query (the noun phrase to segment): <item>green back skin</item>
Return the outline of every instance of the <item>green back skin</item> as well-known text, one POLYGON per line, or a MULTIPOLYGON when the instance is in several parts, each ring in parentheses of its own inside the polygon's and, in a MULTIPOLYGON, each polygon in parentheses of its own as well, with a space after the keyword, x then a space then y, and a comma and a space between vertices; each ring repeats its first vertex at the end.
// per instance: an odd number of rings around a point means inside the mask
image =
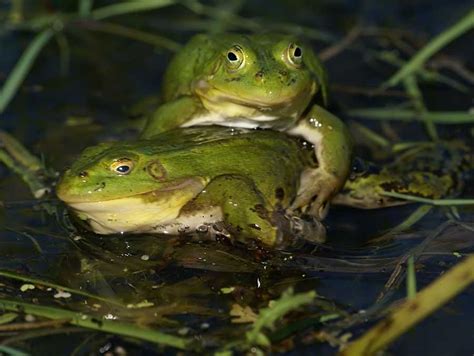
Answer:
MULTIPOLYGON (((158 189, 172 185, 176 182, 189 177, 202 177, 209 180, 224 174, 236 174, 251 178, 270 201, 275 202, 274 193, 277 186, 288 185, 295 189, 299 175, 304 166, 310 162, 310 153, 301 151, 296 141, 285 137, 282 133, 265 130, 253 131, 215 127, 179 129, 167 132, 148 140, 102 144, 88 148, 65 174, 61 183, 61 189, 67 189, 66 195, 80 199, 100 200, 137 194, 151 189, 158 189), (110 164, 123 156, 137 161, 132 175, 122 176, 118 181, 116 175, 108 173, 110 164), (104 183, 107 187, 91 195, 87 192, 104 183), (164 171, 155 174, 155 178, 150 173, 150 163, 155 163, 153 169, 164 171), (80 172, 88 172, 87 182, 81 183, 80 172)), ((294 193, 291 189, 286 195, 285 204, 294 193)))

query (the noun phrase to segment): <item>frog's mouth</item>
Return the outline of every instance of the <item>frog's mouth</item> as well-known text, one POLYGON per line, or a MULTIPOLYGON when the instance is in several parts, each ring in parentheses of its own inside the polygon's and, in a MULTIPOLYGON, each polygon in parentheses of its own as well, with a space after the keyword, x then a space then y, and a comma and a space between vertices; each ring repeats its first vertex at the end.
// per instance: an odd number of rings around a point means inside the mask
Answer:
POLYGON ((181 208, 200 193, 205 188, 205 181, 196 179, 189 179, 174 186, 155 190, 149 192, 113 199, 90 201, 85 200, 81 201, 68 201, 66 197, 60 197, 76 214, 79 218, 88 222, 92 230, 98 234, 109 234, 130 232, 139 233, 153 231, 155 226, 159 224, 164 224, 173 220, 179 216, 181 208))
POLYGON ((312 83, 310 87, 300 90, 290 94, 285 94, 264 97, 253 96, 249 97, 236 95, 235 93, 221 89, 215 86, 210 85, 206 80, 198 80, 194 87, 197 94, 201 97, 210 102, 218 103, 229 102, 238 105, 252 108, 256 108, 265 111, 275 110, 280 108, 284 108, 290 106, 296 106, 300 107, 302 101, 309 101, 315 91, 315 83, 312 83))

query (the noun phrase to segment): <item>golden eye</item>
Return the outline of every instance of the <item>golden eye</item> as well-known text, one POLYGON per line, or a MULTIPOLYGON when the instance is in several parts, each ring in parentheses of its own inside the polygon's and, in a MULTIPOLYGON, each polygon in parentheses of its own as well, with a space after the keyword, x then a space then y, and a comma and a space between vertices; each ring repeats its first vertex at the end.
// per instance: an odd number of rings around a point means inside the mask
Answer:
POLYGON ((289 62, 293 65, 298 67, 302 64, 303 52, 301 47, 294 43, 292 43, 288 46, 287 53, 287 57, 289 62))
POLYGON ((110 166, 111 171, 120 175, 125 175, 129 174, 132 170, 134 166, 134 165, 133 161, 127 158, 122 158, 115 160, 110 166))
POLYGON ((229 68, 235 70, 239 69, 243 66, 244 62, 244 56, 243 51, 241 47, 237 45, 234 46, 228 50, 225 55, 227 60, 227 64, 229 68))

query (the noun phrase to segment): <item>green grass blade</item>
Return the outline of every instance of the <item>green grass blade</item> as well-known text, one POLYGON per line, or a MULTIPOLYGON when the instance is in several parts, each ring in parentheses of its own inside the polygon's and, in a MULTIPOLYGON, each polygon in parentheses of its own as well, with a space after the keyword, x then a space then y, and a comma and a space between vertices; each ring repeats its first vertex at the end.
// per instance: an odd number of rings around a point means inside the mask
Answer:
POLYGON ((113 305, 118 307, 125 308, 126 306, 119 302, 106 298, 76 289, 70 288, 60 285, 46 281, 31 277, 24 276, 10 271, 0 270, 0 276, 3 277, 12 279, 23 282, 54 288, 60 290, 85 297, 90 298, 104 302, 110 305, 113 305))
POLYGON ((388 148, 391 144, 389 140, 388 140, 383 136, 379 134, 373 130, 357 122, 356 121, 353 125, 353 126, 363 137, 367 139, 384 148, 388 148))
POLYGON ((466 258, 419 292, 415 298, 407 300, 402 304, 392 304, 391 313, 361 336, 357 339, 349 344, 348 347, 337 355, 342 356, 378 355, 381 350, 387 347, 404 333, 430 315, 457 295, 474 282, 474 255, 466 258))
POLYGON ((407 292, 407 298, 409 299, 413 299, 416 295, 417 288, 416 285, 416 275, 414 258, 415 257, 411 256, 408 258, 407 265, 407 278, 406 282, 407 292))
POLYGON ((100 20, 111 17, 131 13, 145 11, 156 9, 168 6, 176 3, 176 0, 139 0, 135 1, 128 1, 106 6, 97 9, 92 11, 91 14, 92 19, 96 20, 100 20))
POLYGON ((4 112, 4 111, 18 90, 19 87, 30 70, 35 60, 42 49, 50 40, 54 33, 53 29, 46 29, 36 35, 36 36, 29 45, 22 55, 9 75, 0 92, 0 113, 4 112))
POLYGON ((474 199, 431 199, 414 196, 406 194, 402 194, 394 192, 383 192, 382 195, 388 196, 400 199, 411 201, 439 206, 467 205, 474 205, 474 199))
POLYGON ((66 36, 62 33, 61 32, 56 34, 55 38, 58 46, 59 52, 60 72, 62 76, 66 76, 69 72, 70 65, 71 61, 71 52, 68 40, 66 36))
POLYGON ((86 17, 90 15, 93 5, 93 0, 79 0, 78 9, 79 15, 82 17, 86 17))
POLYGON ((7 324, 11 322, 17 318, 18 316, 18 314, 16 313, 5 313, 0 315, 0 325, 7 324))
POLYGON ((247 342, 251 345, 255 345, 256 344, 264 346, 268 345, 268 338, 262 333, 264 328, 272 328, 275 322, 289 312, 296 309, 305 304, 311 303, 317 296, 315 291, 310 291, 305 293, 293 294, 293 289, 290 288, 282 294, 282 296, 277 300, 271 302, 268 307, 260 310, 257 319, 254 323, 251 330, 246 333, 247 342))
POLYGON ((1 355, 14 356, 29 356, 30 354, 24 352, 14 348, 2 345, 0 345, 0 353, 1 355))
POLYGON ((179 349, 185 349, 190 346, 191 340, 163 333, 159 331, 139 326, 134 324, 105 319, 99 320, 86 314, 62 309, 55 307, 43 306, 3 299, 0 299, 0 308, 5 310, 18 312, 18 311, 33 315, 50 319, 70 319, 70 324, 94 330, 131 337, 151 342, 156 344, 170 346, 179 349))
POLYGON ((440 111, 419 113, 414 110, 401 109, 394 107, 388 107, 384 108, 364 108, 349 110, 347 113, 352 116, 360 117, 364 119, 377 120, 388 120, 409 121, 421 119, 423 120, 427 118, 433 123, 438 124, 470 124, 474 123, 474 113, 467 112, 453 111, 452 112, 448 111, 444 112, 440 111))
POLYGON ((449 43, 469 30, 474 27, 474 10, 472 10, 460 20, 434 38, 415 55, 388 80, 383 86, 392 86, 396 85, 407 76, 419 70, 428 59, 449 43))
POLYGON ((97 31, 127 38, 149 44, 156 47, 160 48, 164 48, 171 51, 176 52, 182 47, 180 44, 163 36, 151 33, 146 32, 132 28, 108 22, 103 21, 99 21, 92 24, 87 24, 82 27, 88 30, 97 31))
POLYGON ((413 75, 408 75, 403 79, 403 83, 407 92, 412 99, 413 104, 417 112, 419 112, 425 124, 425 127, 429 136, 433 140, 438 140, 439 136, 435 125, 429 116, 424 115, 427 111, 426 107, 423 100, 423 96, 419 88, 416 77, 413 75))
POLYGON ((406 218, 406 219, 389 231, 389 234, 393 234, 400 233, 400 232, 408 230, 410 228, 419 221, 432 210, 433 206, 431 205, 422 205, 406 218))
POLYGON ((25 168, 16 161, 11 155, 7 154, 5 150, 0 149, 0 163, 2 163, 10 169, 14 173, 21 177, 22 181, 28 186, 33 196, 38 199, 48 192, 48 187, 38 177, 35 172, 25 168))

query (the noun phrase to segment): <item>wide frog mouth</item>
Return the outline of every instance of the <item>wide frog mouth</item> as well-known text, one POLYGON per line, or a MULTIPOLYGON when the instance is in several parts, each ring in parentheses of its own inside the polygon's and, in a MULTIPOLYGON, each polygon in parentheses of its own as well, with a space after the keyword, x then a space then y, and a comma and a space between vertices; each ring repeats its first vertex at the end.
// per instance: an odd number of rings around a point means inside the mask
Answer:
POLYGON ((194 87, 198 96, 210 102, 217 103, 228 102, 242 106, 264 110, 276 110, 279 108, 283 108, 294 105, 299 106, 304 106, 299 103, 306 101, 309 101, 316 90, 316 83, 314 82, 300 90, 290 91, 283 93, 268 95, 258 95, 254 92, 250 93, 253 95, 237 95, 235 91, 227 90, 223 89, 211 84, 202 78, 201 80, 197 81, 194 87))
POLYGON ((94 232, 100 234, 109 234, 130 232, 137 233, 153 231, 157 225, 163 224, 175 220, 180 214, 181 208, 198 195, 204 189, 206 182, 202 179, 192 178, 174 185, 142 193, 129 195, 121 197, 108 199, 81 199, 70 197, 65 194, 58 193, 58 197, 66 203, 75 213, 82 220, 87 221, 94 232))
POLYGON ((150 188, 129 193, 129 194, 124 193, 119 196, 108 197, 97 193, 100 188, 82 189, 82 191, 74 194, 73 189, 70 189, 70 184, 60 181, 56 189, 56 194, 58 198, 67 204, 72 204, 89 203, 110 201, 136 197, 145 200, 153 200, 153 197, 157 197, 157 196, 182 189, 199 188, 201 191, 206 183, 204 179, 199 177, 195 177, 191 178, 187 178, 174 182, 162 183, 160 188, 156 189, 150 188))

